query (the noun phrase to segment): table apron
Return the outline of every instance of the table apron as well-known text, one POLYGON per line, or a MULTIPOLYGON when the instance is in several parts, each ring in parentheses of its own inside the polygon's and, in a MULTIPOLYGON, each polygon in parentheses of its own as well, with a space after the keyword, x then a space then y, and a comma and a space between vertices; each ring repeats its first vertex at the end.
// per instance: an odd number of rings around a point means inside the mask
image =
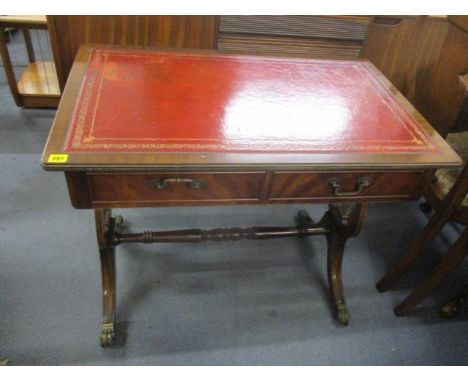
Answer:
POLYGON ((381 171, 249 171, 203 171, 131 172, 66 172, 67 183, 72 204, 75 208, 124 208, 145 207, 247 204, 314 203, 349 203, 393 201, 415 199, 419 198, 425 185, 431 179, 433 172, 427 170, 381 171))

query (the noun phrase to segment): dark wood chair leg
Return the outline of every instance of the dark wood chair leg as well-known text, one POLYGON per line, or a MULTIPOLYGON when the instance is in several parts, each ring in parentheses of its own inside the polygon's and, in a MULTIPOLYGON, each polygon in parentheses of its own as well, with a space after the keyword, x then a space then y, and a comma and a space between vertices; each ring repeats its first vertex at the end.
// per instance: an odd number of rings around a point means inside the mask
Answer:
POLYGON ((330 205, 328 210, 324 218, 327 224, 330 228, 330 232, 326 235, 328 248, 327 262, 328 278, 329 286, 339 322, 345 325, 349 325, 350 315, 345 300, 344 295, 342 277, 342 263, 345 246, 347 239, 358 234, 364 220, 367 209, 367 204, 356 204, 350 209, 345 207, 330 205))
POLYGON ((399 263, 384 276, 376 285, 377 289, 381 292, 388 290, 400 277, 424 255, 423 251, 427 244, 429 244, 440 232, 451 216, 440 209, 431 217, 426 225, 419 235, 413 240, 411 245, 404 256, 399 263))
POLYGON ((102 280, 103 312, 103 318, 101 335, 100 339, 102 347, 113 345, 115 338, 116 281, 115 247, 110 239, 113 228, 113 222, 110 209, 96 209, 95 212, 97 237, 100 255, 102 280))
POLYGON ((467 227, 451 248, 447 255, 442 258, 433 270, 418 286, 409 296, 394 309, 395 314, 401 316, 406 314, 410 311, 434 290, 464 259, 468 252, 468 229, 467 227))
POLYGON ((447 318, 454 318, 459 313, 460 309, 463 304, 468 298, 468 284, 463 287, 463 288, 456 296, 441 306, 439 313, 442 317, 447 318))

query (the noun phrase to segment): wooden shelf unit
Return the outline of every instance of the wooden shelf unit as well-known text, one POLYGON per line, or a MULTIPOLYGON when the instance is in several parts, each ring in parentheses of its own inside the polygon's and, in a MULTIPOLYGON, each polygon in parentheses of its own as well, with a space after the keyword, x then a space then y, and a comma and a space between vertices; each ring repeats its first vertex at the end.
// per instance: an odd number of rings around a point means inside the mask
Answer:
POLYGON ((57 108, 60 98, 60 90, 55 65, 53 61, 40 61, 36 60, 29 29, 38 29, 47 30, 47 21, 45 16, 11 16, 0 16, 0 53, 2 58, 6 76, 11 92, 16 104, 23 107, 44 107, 57 108), (8 48, 4 33, 4 29, 9 27, 21 29, 24 37, 29 63, 18 81, 15 75, 8 48))

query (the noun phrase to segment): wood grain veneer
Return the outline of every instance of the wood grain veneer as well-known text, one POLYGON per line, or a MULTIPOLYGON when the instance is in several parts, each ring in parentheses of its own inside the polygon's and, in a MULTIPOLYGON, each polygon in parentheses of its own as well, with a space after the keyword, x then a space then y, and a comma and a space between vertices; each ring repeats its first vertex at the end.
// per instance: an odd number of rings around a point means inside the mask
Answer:
POLYGON ((287 200, 295 199, 300 200, 329 199, 334 198, 333 193, 328 184, 329 178, 336 178, 340 180, 343 192, 353 191, 356 187, 360 178, 369 177, 372 179, 372 183, 356 196, 359 200, 371 198, 393 197, 397 198, 400 197, 404 198, 413 195, 417 190, 417 186, 422 175, 422 172, 401 172, 397 174, 390 172, 274 172, 271 185, 270 196, 271 200, 287 200))
POLYGON ((94 202, 109 202, 113 201, 122 202, 131 201, 136 202, 141 200, 163 202, 215 201, 230 200, 259 200, 264 176, 264 172, 255 172, 251 173, 241 172, 234 173, 174 172, 166 173, 99 174, 88 174, 89 185, 94 202), (175 178, 190 179, 197 182, 202 182, 203 186, 198 189, 192 189, 183 183, 177 183, 169 184, 165 189, 156 189, 152 182, 175 178))
POLYGON ((90 43, 135 46, 147 46, 166 48, 181 48, 214 49, 216 42, 218 16, 100 16, 90 15, 61 16, 47 16, 51 41, 60 85, 63 90, 76 54, 81 44, 90 43))
POLYGON ((355 171, 345 172, 334 171, 312 172, 287 171, 245 172, 181 172, 86 173, 76 172, 67 173, 67 183, 69 187, 72 204, 75 208, 108 207, 114 206, 125 207, 146 207, 182 205, 255 204, 316 202, 321 203, 338 203, 344 201, 368 202, 413 199, 418 198, 423 187, 432 176, 432 171, 423 172, 419 171, 399 172, 388 171, 372 172, 355 171), (373 183, 357 195, 349 197, 335 195, 328 182, 332 178, 338 179, 342 185, 341 192, 353 192, 362 177, 370 177, 373 183), (151 185, 156 180, 163 180, 170 178, 186 178, 203 182, 204 186, 199 189, 192 189, 183 183, 171 183, 166 189, 158 189, 151 185))
POLYGON ((373 62, 376 66, 428 120, 443 137, 453 129, 466 127, 467 119, 467 81, 465 76, 468 72, 468 35, 462 26, 468 24, 468 16, 430 17, 426 16, 410 17, 390 17, 384 16, 375 18, 369 27, 368 33, 361 56, 373 62))

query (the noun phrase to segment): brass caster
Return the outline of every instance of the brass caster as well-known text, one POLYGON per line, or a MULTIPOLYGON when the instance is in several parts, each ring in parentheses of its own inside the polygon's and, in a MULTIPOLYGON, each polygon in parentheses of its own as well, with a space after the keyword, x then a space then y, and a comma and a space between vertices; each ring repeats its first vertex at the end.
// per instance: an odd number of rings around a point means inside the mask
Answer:
POLYGON ((445 304, 441 307, 439 311, 439 315, 444 318, 450 319, 455 317, 458 313, 459 307, 459 305, 457 301, 452 301, 450 302, 445 304))
POLYGON ((112 345, 114 343, 115 337, 114 323, 103 323, 102 325, 102 329, 100 338, 100 342, 102 347, 108 347, 112 345))
POLYGON ((345 304, 338 304, 337 306, 338 320, 342 325, 347 326, 348 326, 349 322, 351 317, 348 309, 345 304))

